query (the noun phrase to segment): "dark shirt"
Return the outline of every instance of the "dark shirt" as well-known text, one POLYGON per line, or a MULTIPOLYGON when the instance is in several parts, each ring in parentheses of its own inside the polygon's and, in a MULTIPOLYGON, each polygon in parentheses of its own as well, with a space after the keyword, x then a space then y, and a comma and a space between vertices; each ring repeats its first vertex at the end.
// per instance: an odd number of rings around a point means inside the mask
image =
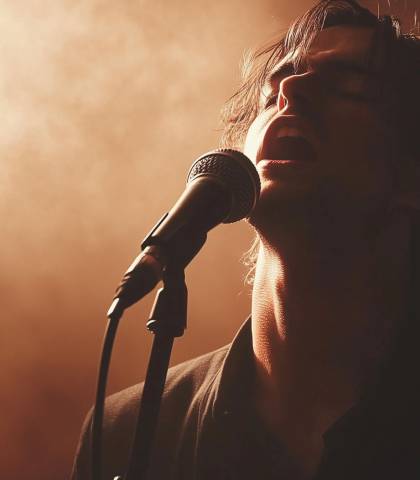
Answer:
MULTIPOLYGON (((171 368, 166 382, 151 464, 149 480, 300 480, 302 476, 299 468, 283 446, 264 429, 254 408, 253 395, 255 379, 250 319, 241 328, 231 345, 171 368)), ((369 395, 331 427, 324 435, 324 454, 314 480, 385 480, 389 479, 420 480, 420 447, 417 396, 406 392, 398 392, 388 388, 369 395)), ((143 385, 138 385, 112 396, 107 400, 104 427, 104 479, 109 480, 124 473, 128 460, 128 454, 136 419, 137 408, 143 385)), ((75 462, 72 480, 86 480, 90 478, 89 415, 85 423, 75 462)))

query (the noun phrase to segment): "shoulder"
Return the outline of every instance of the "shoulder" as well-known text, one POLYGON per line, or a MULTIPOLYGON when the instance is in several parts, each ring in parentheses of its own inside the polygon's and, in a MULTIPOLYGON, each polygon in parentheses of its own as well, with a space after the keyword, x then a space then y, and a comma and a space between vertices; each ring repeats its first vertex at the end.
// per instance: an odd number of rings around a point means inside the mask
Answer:
MULTIPOLYGON (((157 437, 163 448, 159 449, 161 456, 168 456, 165 463, 171 462, 172 450, 166 447, 177 441, 184 427, 185 420, 192 416, 191 406, 201 398, 205 390, 209 388, 221 369, 229 347, 225 346, 217 350, 179 364, 169 369, 165 385, 159 417, 160 417, 157 437)), ((140 383, 110 396, 106 399, 103 429, 104 452, 103 459, 103 468, 112 478, 127 465, 132 438, 135 430, 138 408, 143 391, 144 383, 140 383)), ((73 468, 72 480, 84 480, 90 478, 90 426, 92 414, 92 409, 85 420, 73 468)))
MULTIPOLYGON (((185 465, 184 461, 176 461, 176 458, 193 458, 197 443, 204 433, 207 439, 211 437, 215 416, 231 396, 229 392, 233 389, 237 393, 235 385, 247 383, 249 355, 252 349, 250 318, 242 326, 231 344, 214 351, 177 365, 169 369, 164 389, 155 439, 152 463, 156 474, 151 478, 172 478, 168 471, 175 465, 185 465)), ((114 394, 106 399, 103 428, 103 471, 110 479, 123 471, 127 464, 132 440, 137 421, 137 413, 145 384, 141 383, 114 394)), ((85 420, 73 468, 72 480, 86 480, 90 478, 90 435, 91 411, 85 420)), ((182 478, 191 478, 187 475, 182 478)), ((188 465, 193 466, 189 460, 188 465)))
MULTIPOLYGON (((225 346, 217 350, 187 361, 170 368, 168 372, 163 395, 163 408, 171 405, 175 405, 179 406, 184 403, 188 402, 204 388, 208 387, 220 371, 229 348, 229 346, 225 346)), ((114 428, 116 423, 127 417, 131 419, 132 415, 136 414, 139 401, 143 391, 144 382, 128 388, 107 398, 106 405, 106 427, 111 429, 114 428)))

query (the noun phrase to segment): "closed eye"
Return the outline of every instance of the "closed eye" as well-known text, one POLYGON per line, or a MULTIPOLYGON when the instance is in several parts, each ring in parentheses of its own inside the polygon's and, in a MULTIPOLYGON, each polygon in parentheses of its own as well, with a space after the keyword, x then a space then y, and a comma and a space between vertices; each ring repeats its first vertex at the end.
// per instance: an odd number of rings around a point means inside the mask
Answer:
POLYGON ((276 105, 278 96, 278 92, 274 93, 265 98, 263 105, 263 108, 266 109, 274 105, 276 105))

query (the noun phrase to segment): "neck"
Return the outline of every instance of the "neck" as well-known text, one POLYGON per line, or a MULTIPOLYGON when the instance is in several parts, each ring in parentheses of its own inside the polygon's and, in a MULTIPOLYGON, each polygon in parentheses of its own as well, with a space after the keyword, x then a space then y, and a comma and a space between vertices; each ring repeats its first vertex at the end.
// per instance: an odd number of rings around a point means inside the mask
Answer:
POLYGON ((408 279, 408 255, 409 235, 408 222, 400 218, 385 228, 372 231, 355 227, 342 229, 338 239, 337 234, 316 238, 307 232, 295 232, 289 236, 283 232, 279 243, 262 237, 257 266, 253 294, 252 312, 253 324, 253 346, 257 369, 257 405, 266 424, 299 456, 307 457, 309 468, 317 463, 323 433, 333 422, 355 404, 378 372, 392 338, 395 325, 405 314, 406 306, 405 289, 408 279), (302 441, 303 437, 309 442, 306 454, 302 441))

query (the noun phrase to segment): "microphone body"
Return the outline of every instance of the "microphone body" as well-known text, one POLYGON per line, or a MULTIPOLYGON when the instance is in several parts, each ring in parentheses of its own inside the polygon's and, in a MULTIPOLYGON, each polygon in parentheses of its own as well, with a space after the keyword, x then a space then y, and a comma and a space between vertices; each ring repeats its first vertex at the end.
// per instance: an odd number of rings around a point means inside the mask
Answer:
POLYGON ((248 158, 240 152, 232 150, 217 150, 204 155, 194 162, 188 175, 186 188, 171 210, 162 217, 141 244, 142 252, 134 261, 125 274, 114 298, 108 316, 112 315, 117 309, 122 311, 151 291, 162 278, 166 268, 185 268, 205 243, 208 231, 220 223, 230 223, 249 216, 259 197, 260 185, 258 174, 254 166, 248 158))

